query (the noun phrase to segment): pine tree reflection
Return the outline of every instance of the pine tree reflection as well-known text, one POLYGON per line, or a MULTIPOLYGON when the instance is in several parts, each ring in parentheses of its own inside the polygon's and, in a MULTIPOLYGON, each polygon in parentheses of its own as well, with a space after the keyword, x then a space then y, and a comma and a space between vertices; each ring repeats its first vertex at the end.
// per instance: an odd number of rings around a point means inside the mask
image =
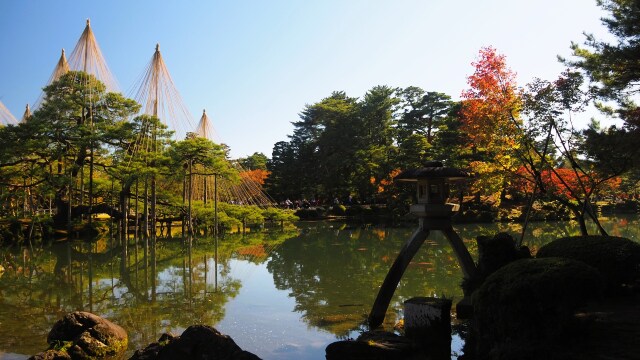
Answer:
MULTIPOLYGON (((94 243, 65 243, 37 249, 26 257, 11 256, 22 261, 22 265, 17 261, 0 279, 0 304, 3 309, 0 316, 0 349, 10 349, 14 352, 29 354, 41 351, 52 324, 65 313, 77 310, 89 311, 106 317, 124 327, 129 333, 131 346, 141 348, 154 341, 164 332, 179 333, 192 324, 205 324, 213 326, 224 317, 227 302, 238 294, 241 284, 229 271, 221 273, 214 289, 208 288, 207 278, 211 278, 218 268, 218 263, 205 265, 203 259, 214 261, 211 246, 205 243, 183 249, 179 242, 158 242, 155 247, 150 243, 149 259, 136 258, 135 244, 130 244, 131 249, 106 241, 94 243), (25 329, 16 333, 16 328, 25 329), (120 270, 114 273, 114 266, 120 270), (20 268, 20 275, 14 270, 20 268)), ((221 269, 228 268, 229 257, 223 255, 220 260, 221 269)), ((2 261, 3 267, 7 262, 3 252, 2 261)))

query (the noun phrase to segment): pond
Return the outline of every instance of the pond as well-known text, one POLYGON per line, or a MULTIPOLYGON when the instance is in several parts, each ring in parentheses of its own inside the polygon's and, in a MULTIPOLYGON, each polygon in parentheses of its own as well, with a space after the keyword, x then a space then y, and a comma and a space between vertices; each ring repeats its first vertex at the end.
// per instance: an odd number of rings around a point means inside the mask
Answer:
MULTIPOLYGON (((92 243, 61 243, 36 248, 0 249, 0 263, 4 269, 0 277, 0 359, 23 359, 46 348, 46 337, 53 323, 66 313, 77 310, 89 311, 109 319, 126 329, 130 337, 128 355, 154 341, 164 332, 179 334, 192 323, 210 325, 231 336, 239 346, 265 359, 324 359, 324 348, 337 339, 355 338, 366 329, 365 321, 379 287, 402 245, 415 229, 354 225, 332 222, 299 223, 296 231, 226 236, 218 240, 217 252, 214 239, 195 239, 190 247, 179 240, 159 240, 155 250, 133 245, 124 250, 113 245, 109 238, 92 243)), ((462 273, 446 240, 439 232, 433 232, 410 264, 392 300, 384 325, 389 330, 401 318, 403 301, 416 296, 432 296, 452 298, 454 303, 463 296, 460 287, 462 273)), ((524 243, 534 249, 553 239, 578 233, 577 224, 570 222, 530 223, 524 243)), ((492 224, 466 224, 454 226, 475 258, 477 254, 474 237, 504 231, 519 237, 521 225, 496 223, 492 224)), ((602 223, 611 234, 640 240, 640 228, 637 216, 606 219, 602 223)), ((461 351, 462 340, 455 334, 452 345, 452 359, 461 351)))

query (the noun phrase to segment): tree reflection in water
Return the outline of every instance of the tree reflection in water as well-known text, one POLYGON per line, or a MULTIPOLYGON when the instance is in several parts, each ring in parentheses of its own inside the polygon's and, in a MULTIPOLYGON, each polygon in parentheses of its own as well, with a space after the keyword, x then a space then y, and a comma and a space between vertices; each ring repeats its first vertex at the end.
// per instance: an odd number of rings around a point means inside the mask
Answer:
MULTIPOLYGON (((288 290, 296 301, 296 309, 308 324, 328 331, 340 338, 356 336, 358 332, 366 329, 365 321, 379 287, 403 243, 409 238, 413 229, 392 229, 354 227, 341 224, 316 223, 305 227, 297 239, 285 243, 275 251, 267 265, 273 276, 276 287, 281 290, 288 290), (327 226, 331 227, 331 231, 326 231, 327 226)), ((462 297, 461 283, 463 274, 455 259, 455 255, 443 235, 438 232, 432 232, 411 263, 404 275, 392 300, 383 326, 390 330, 401 316, 404 301, 414 296, 429 296, 453 298, 454 302, 462 297)), ((529 226, 524 243, 535 253, 539 247, 554 239, 566 236, 579 235, 579 229, 574 222, 539 222, 529 226)), ((521 224, 505 223, 489 224, 460 224, 453 226, 464 240, 473 257, 477 259, 477 244, 475 240, 479 235, 492 236, 498 232, 508 232, 517 239, 522 228, 521 224)), ((606 219, 602 222, 611 235, 628 237, 636 241, 640 239, 637 216, 606 219)))
MULTIPOLYGON (((238 294, 241 284, 229 267, 230 257, 248 244, 268 250, 296 233, 288 233, 273 237, 262 235, 244 239, 221 239, 218 253, 213 247, 214 239, 200 239, 185 245, 175 241, 161 241, 147 250, 144 245, 137 244, 124 248, 104 239, 94 242, 79 242, 56 244, 30 250, 3 249, 0 253, 1 264, 7 269, 0 279, 0 305, 4 309, 0 314, 0 351, 8 350, 15 353, 32 354, 46 347, 46 337, 53 323, 65 313, 77 310, 89 311, 108 318, 126 329, 130 336, 130 348, 140 348, 156 340, 164 332, 179 333, 192 324, 216 325, 224 316, 226 303, 238 294)), ((259 263, 265 256, 248 256, 243 256, 259 263)))
MULTIPOLYGON (((229 316, 237 318, 224 321, 255 322, 238 324, 242 329, 229 328, 238 344, 243 342, 243 336, 257 339, 253 351, 268 358, 276 345, 266 342, 265 332, 290 325, 275 322, 272 314, 297 312, 299 317, 288 318, 297 346, 306 342, 315 345, 303 349, 315 352, 307 358, 320 358, 330 340, 318 333, 317 328, 332 338, 351 337, 364 328, 365 321, 379 287, 403 243, 408 239, 413 229, 352 226, 335 223, 301 223, 299 233, 283 232, 228 236, 219 240, 218 257, 216 262, 213 239, 194 239, 191 246, 178 240, 160 240, 157 245, 131 244, 126 250, 107 238, 93 243, 73 242, 33 248, 0 249, 0 263, 5 269, 0 279, 0 350, 31 355, 44 349, 47 334, 54 322, 64 314, 76 310, 90 311, 107 318, 124 327, 130 335, 130 349, 140 348, 157 339, 164 332, 180 333, 191 324, 216 325, 229 316), (249 304, 265 304, 252 308, 234 308, 234 315, 228 315, 229 303, 240 294, 242 282, 255 283, 244 269, 265 269, 264 274, 273 279, 273 284, 263 284, 249 304), (276 304, 261 296, 284 296, 287 292, 294 303, 280 301, 276 304)), ((423 245, 406 272, 392 301, 385 326, 390 328, 401 316, 403 301, 415 296, 444 296, 455 299, 461 297, 460 283, 462 275, 453 253, 442 236, 435 231, 423 245)), ((570 223, 550 223, 531 224, 524 243, 534 249, 555 238, 577 234, 579 229, 570 223)), ((503 231, 517 235, 522 227, 516 224, 464 224, 455 226, 474 257, 476 252, 475 237, 503 231)), ((640 227, 635 216, 630 218, 621 217, 603 222, 610 234, 639 240, 640 227)), ((274 352, 273 358, 281 358, 282 354, 274 352)), ((284 348, 292 340, 282 340, 284 348)))

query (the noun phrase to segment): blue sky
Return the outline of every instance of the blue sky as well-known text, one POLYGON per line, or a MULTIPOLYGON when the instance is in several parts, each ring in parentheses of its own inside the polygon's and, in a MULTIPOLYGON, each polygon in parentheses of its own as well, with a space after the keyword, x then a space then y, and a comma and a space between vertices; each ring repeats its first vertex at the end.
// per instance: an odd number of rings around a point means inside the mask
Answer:
POLYGON ((524 85, 535 77, 552 80, 564 69, 556 60, 557 55, 569 56, 571 41, 583 42, 583 30, 605 38, 607 34, 599 19, 605 15, 593 0, 541 0, 537 1, 479 0, 343 0, 125 1, 65 1, 1 0, 0 5, 0 99, 17 118, 22 115, 25 105, 36 100, 58 60, 61 48, 72 51, 88 17, 104 56, 124 95, 133 96, 132 87, 150 60, 158 42, 173 79, 193 117, 195 126, 204 108, 207 112, 220 140, 230 146, 232 157, 245 156, 257 151, 270 157, 273 144, 286 139, 304 106, 318 101, 337 90, 345 91, 349 96, 360 97, 376 84, 398 87, 418 86, 428 91, 444 92, 457 99, 466 85, 466 77, 474 71, 471 65, 481 47, 490 45, 506 56, 508 64, 518 75, 519 85, 524 85))

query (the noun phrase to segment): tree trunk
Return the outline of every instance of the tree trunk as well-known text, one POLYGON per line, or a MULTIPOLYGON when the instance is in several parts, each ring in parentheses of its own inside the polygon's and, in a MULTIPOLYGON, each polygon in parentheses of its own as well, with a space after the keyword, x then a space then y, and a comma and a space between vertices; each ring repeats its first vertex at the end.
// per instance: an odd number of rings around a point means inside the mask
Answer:
POLYGON ((579 224, 580 230, 582 236, 589 236, 588 231, 586 226, 586 222, 584 216, 585 214, 579 210, 574 208, 571 209, 574 213, 579 224))
POLYGON ((592 206, 589 198, 586 198, 584 203, 584 207, 583 212, 586 212, 592 219, 596 225, 598 229, 598 230, 602 236, 608 236, 608 234, 606 231, 602 226, 595 211, 592 206))

